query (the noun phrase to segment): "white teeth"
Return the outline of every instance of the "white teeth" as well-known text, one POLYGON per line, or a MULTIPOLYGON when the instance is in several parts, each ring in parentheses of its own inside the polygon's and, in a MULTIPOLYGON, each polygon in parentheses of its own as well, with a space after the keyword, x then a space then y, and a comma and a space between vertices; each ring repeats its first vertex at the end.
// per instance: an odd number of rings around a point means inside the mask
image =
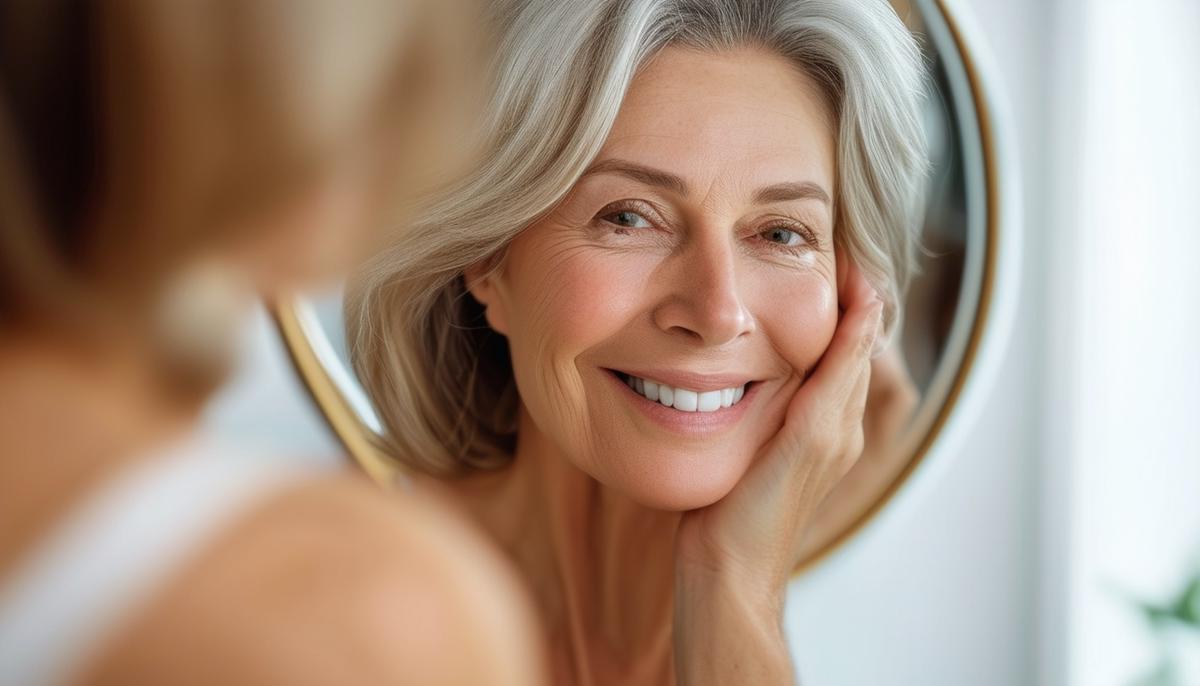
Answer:
POLYGON ((699 393, 698 400, 697 410, 701 412, 710 412, 720 409, 722 390, 699 393))
POLYGON ((655 381, 629 376, 625 381, 631 388, 648 399, 683 412, 713 412, 736 404, 744 397, 745 385, 717 390, 702 392, 672 387, 655 381))
POLYGON ((652 401, 659 401, 659 393, 660 385, 651 381, 644 381, 644 394, 646 398, 652 401))
POLYGON ((673 405, 674 395, 674 388, 661 384, 659 386, 659 401, 662 405, 670 407, 673 405))
POLYGON ((679 389, 675 389, 673 407, 678 410, 688 412, 696 411, 698 406, 698 396, 697 392, 685 389, 679 389))

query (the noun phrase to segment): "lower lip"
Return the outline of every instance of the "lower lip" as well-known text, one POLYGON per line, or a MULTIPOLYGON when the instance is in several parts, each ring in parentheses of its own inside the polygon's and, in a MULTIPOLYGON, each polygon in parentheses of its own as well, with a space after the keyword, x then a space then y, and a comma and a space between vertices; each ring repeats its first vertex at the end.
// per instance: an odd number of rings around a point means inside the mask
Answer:
POLYGON ((698 436, 715 434, 729 429, 739 421, 745 413, 748 406, 757 393, 760 383, 752 383, 738 403, 712 412, 686 412, 665 406, 638 393, 612 371, 606 369, 604 373, 616 387, 618 393, 624 397, 647 418, 664 429, 683 435, 698 436))

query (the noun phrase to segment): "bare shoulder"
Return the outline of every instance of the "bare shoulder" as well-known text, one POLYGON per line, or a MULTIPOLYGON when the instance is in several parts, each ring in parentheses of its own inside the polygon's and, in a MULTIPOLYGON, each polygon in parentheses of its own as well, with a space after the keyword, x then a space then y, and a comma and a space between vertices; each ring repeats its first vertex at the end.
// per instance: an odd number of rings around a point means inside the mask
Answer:
POLYGON ((541 638, 524 592, 511 569, 467 522, 419 496, 386 494, 352 475, 309 482, 266 500, 202 552, 114 641, 86 678, 86 684, 196 683, 387 684, 536 684, 542 682, 541 638))

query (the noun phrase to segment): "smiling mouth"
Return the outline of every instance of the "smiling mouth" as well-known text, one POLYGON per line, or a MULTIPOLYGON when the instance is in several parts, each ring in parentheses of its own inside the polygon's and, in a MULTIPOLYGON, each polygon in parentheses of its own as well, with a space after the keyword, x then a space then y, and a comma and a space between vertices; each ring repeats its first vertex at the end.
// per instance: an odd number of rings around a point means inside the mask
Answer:
POLYGON ((654 380, 638 377, 612 369, 608 370, 638 394, 651 401, 682 412, 711 413, 737 405, 743 398, 748 389, 757 382, 751 381, 741 385, 717 390, 701 391, 671 386, 654 380))

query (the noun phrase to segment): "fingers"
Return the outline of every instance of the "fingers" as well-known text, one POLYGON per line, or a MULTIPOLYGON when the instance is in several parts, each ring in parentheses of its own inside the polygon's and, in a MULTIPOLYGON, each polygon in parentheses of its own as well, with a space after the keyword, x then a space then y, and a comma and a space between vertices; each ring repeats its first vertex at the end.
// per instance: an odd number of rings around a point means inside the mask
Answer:
POLYGON ((861 272, 851 264, 843 295, 845 309, 829 346, 811 377, 806 381, 807 391, 810 395, 826 395, 839 389, 851 390, 864 372, 869 372, 869 357, 874 345, 882 314, 882 303, 861 272))
POLYGON ((856 263, 847 258, 845 262, 845 278, 839 285, 838 293, 840 306, 843 311, 847 311, 851 309, 857 304, 879 298, 856 263))
POLYGON ((862 453, 864 442, 863 415, 871 371, 870 358, 883 305, 859 270, 848 262, 840 297, 844 311, 825 354, 791 400, 783 426, 765 446, 760 458, 725 501, 742 511, 758 512, 761 520, 754 530, 771 532, 766 538, 773 544, 792 536, 793 550, 799 550, 813 513, 837 483, 846 475, 862 453))
POLYGON ((862 422, 871 373, 870 357, 882 312, 882 304, 858 269, 850 268, 843 291, 844 303, 846 307, 829 346, 813 373, 806 379, 789 406, 787 419, 778 436, 789 452, 801 451, 809 455, 817 461, 803 461, 810 469, 827 462, 843 474, 861 454, 864 442, 862 422))

